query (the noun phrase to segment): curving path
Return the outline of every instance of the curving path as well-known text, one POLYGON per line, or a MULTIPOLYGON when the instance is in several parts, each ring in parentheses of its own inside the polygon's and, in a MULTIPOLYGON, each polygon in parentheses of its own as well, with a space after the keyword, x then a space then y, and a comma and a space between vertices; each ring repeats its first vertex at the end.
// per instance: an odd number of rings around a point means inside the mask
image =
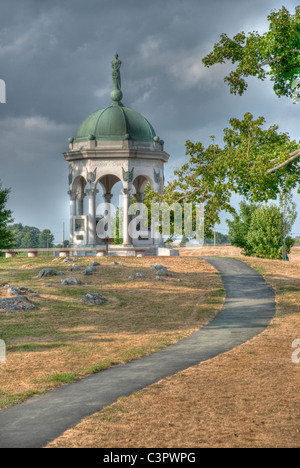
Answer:
POLYGON ((0 411, 0 448, 41 448, 85 417, 98 411, 116 401, 119 397, 128 395, 175 373, 225 352, 243 343, 265 330, 275 313, 275 295, 271 287, 264 281, 263 277, 247 265, 239 260, 227 258, 211 258, 202 257, 220 272, 226 292, 225 304, 219 314, 207 325, 187 338, 163 350, 121 366, 116 366, 87 377, 72 384, 58 388, 38 397, 32 398, 21 404, 0 411))

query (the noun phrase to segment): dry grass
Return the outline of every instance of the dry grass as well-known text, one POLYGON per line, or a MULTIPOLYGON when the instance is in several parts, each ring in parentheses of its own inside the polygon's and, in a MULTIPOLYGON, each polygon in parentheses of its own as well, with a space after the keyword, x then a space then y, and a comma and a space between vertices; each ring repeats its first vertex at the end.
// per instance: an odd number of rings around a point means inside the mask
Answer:
POLYGON ((66 432, 60 437, 48 445, 49 448, 58 447, 102 447, 109 448, 170 447, 174 448, 193 447, 298 447, 300 443, 299 422, 299 377, 300 365, 292 362, 292 340, 300 339, 299 324, 300 284, 299 265, 286 262, 254 259, 246 259, 247 263, 261 272, 276 290, 277 306, 277 313, 269 327, 261 334, 231 351, 161 381, 132 396, 118 400, 115 404, 84 420, 73 429, 66 432))
MULTIPOLYGON (((145 258, 121 258, 123 265, 111 264, 113 258, 102 258, 93 276, 84 276, 80 273, 68 271, 68 264, 61 261, 54 262, 43 257, 34 259, 18 258, 0 260, 0 283, 7 282, 15 286, 24 286, 39 290, 41 298, 32 298, 38 309, 27 312, 12 312, 5 314, 0 311, 0 338, 5 340, 7 348, 7 363, 0 365, 0 408, 15 404, 31 396, 72 381, 115 364, 121 364, 148 354, 164 347, 188 335, 206 323, 220 310, 223 300, 223 289, 221 281, 213 268, 201 259, 193 258, 165 258, 161 259, 145 258), (155 272, 148 267, 158 261, 166 266, 175 275, 162 281, 155 280, 155 272), (87 305, 80 301, 87 292, 98 292, 109 300, 102 306, 87 305), (37 274, 45 266, 66 272, 65 276, 38 279, 37 274), (85 284, 78 286, 61 286, 61 279, 68 276, 78 276, 85 284), (142 272, 146 277, 128 281, 129 275, 142 272)), ((82 258, 77 261, 81 267, 91 264, 95 258, 82 258)), ((6 294, 2 289, 0 294, 6 294)))

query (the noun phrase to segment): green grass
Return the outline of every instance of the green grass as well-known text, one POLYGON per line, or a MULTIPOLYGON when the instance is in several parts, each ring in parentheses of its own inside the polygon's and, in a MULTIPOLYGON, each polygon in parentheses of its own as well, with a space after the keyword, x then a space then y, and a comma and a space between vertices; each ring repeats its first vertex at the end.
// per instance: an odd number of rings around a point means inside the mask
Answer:
POLYGON ((50 382, 62 383, 66 383, 66 384, 75 382, 78 378, 80 376, 76 373, 58 373, 56 374, 51 375, 53 376, 49 376, 47 380, 50 382))
POLYGON ((8 395, 4 392, 2 392, 3 399, 2 397, 1 399, 1 392, 0 395, 0 406, 11 406, 22 403, 24 401, 33 396, 41 395, 41 394, 45 392, 33 391, 29 390, 29 391, 12 395, 8 395))
POLYGON ((65 343, 60 342, 42 343, 38 343, 30 342, 28 343, 16 344, 7 346, 7 351, 14 352, 33 352, 46 351, 52 349, 69 346, 65 343))

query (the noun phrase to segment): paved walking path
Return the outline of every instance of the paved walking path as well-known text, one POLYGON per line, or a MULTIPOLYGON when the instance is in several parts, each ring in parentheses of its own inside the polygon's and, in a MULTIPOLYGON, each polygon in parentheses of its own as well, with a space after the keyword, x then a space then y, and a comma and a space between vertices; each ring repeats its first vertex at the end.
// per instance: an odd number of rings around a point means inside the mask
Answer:
POLYGON ((220 272, 226 292, 226 299, 222 310, 209 324, 185 339, 160 351, 120 366, 116 366, 84 378, 74 383, 58 388, 38 397, 32 398, 21 404, 0 411, 0 448, 41 448, 85 417, 98 411, 114 402, 121 396, 127 396, 179 371, 214 357, 231 349, 259 334, 267 327, 275 312, 275 297, 272 289, 257 272, 239 260, 227 258, 204 258, 220 272))

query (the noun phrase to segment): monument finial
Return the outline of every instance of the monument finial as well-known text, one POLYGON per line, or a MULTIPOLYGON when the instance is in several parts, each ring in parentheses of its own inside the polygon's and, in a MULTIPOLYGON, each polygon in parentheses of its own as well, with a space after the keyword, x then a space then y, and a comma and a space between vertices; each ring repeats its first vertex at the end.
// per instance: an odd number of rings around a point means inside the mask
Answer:
POLYGON ((122 63, 119 59, 117 54, 115 54, 115 59, 111 62, 112 66, 112 78, 114 90, 111 93, 111 99, 117 104, 121 104, 121 100, 123 96, 121 89, 121 79, 120 68, 122 63))

